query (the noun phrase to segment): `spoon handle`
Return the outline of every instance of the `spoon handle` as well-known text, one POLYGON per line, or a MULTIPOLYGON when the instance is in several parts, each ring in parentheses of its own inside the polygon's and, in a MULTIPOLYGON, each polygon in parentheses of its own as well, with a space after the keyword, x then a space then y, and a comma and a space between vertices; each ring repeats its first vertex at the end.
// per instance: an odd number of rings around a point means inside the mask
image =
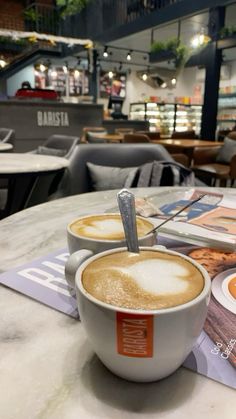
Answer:
POLYGON ((136 219, 135 206, 135 201, 134 196, 131 192, 126 189, 122 189, 117 195, 117 198, 123 224, 128 251, 135 253, 139 253, 138 239, 136 219))

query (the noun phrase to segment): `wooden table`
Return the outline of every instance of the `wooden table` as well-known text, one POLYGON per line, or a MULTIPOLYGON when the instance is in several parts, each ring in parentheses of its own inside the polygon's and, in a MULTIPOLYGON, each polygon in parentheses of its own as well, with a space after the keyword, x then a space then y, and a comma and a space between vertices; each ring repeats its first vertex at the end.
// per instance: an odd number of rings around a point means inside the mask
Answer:
POLYGON ((214 147, 218 147, 223 145, 223 142, 205 140, 191 139, 161 139, 159 140, 153 140, 154 143, 163 145, 170 153, 181 153, 181 152, 187 155, 189 159, 189 163, 191 163, 193 156, 194 149, 197 147, 207 147, 205 148, 214 147))
MULTIPOLYGON (((80 322, 1 285, 0 290, 1 311, 0 336, 0 389, 1 419, 70 419, 74 418, 85 419, 188 419, 235 419, 235 390, 185 368, 181 368, 169 377, 159 382, 138 384, 119 379, 105 368, 94 353, 80 322)), ((72 220, 85 214, 108 211, 117 206, 117 191, 106 191, 78 195, 60 199, 27 209, 0 221, 0 233, 1 241, 0 264, 2 273, 42 257, 46 260, 51 260, 45 256, 50 253, 66 247, 66 226, 72 220)), ((163 193, 169 194, 171 200, 173 188, 156 188, 134 189, 135 195, 141 197, 160 194, 159 203, 163 202, 163 193)), ((60 260, 56 259, 55 269, 50 272, 55 275, 60 260)), ((207 368, 204 356, 200 368, 207 368)), ((217 188, 207 188, 207 191, 216 192, 217 188)), ((235 194, 235 190, 229 189, 229 193, 235 194)), ((170 336, 170 345, 175 345, 170 336)), ((180 187, 181 192, 186 189, 180 187)))

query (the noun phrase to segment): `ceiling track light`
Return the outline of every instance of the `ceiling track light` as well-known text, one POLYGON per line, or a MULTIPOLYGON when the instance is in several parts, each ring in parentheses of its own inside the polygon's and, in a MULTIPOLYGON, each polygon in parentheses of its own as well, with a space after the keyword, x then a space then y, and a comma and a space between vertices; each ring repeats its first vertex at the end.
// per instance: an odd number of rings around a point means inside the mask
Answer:
POLYGON ((63 71, 66 75, 68 72, 68 68, 67 63, 65 63, 62 68, 63 68, 63 71))
POLYGON ((54 69, 53 69, 50 74, 50 75, 52 78, 56 78, 57 76, 57 71, 54 69))
POLYGON ((171 83, 174 87, 176 85, 177 81, 175 77, 171 79, 171 83))
POLYGON ((145 71, 142 75, 142 80, 145 81, 147 80, 148 76, 146 72, 145 71))
POLYGON ((127 61, 131 61, 132 57, 131 56, 131 52, 133 51, 130 51, 128 52, 126 57, 127 61))
POLYGON ((41 72, 45 72, 47 68, 46 67, 42 62, 39 66, 39 68, 41 72))
POLYGON ((105 45, 103 53, 103 57, 106 58, 108 57, 108 47, 106 46, 105 45))
POLYGON ((7 64, 7 63, 4 58, 0 58, 0 68, 4 68, 7 64))
POLYGON ((80 76, 80 72, 77 68, 76 70, 75 68, 74 73, 75 78, 78 78, 80 76))

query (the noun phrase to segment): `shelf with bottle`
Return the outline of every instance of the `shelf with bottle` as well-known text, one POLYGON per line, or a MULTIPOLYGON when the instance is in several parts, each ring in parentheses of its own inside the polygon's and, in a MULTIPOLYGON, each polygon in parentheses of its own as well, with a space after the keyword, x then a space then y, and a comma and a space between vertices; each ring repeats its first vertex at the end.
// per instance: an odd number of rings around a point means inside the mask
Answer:
POLYGON ((217 119, 217 122, 222 124, 223 123, 235 123, 236 121, 236 117, 233 119, 217 119))
POLYGON ((226 91, 222 92, 222 88, 219 92, 218 106, 217 123, 217 130, 233 130, 231 129, 235 126, 236 120, 236 87, 228 86, 226 91))

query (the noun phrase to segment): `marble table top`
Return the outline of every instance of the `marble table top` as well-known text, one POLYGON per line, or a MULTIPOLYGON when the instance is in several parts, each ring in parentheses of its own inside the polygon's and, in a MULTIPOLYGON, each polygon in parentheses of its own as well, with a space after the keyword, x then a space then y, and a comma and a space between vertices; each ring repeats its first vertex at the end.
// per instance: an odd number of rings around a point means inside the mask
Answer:
POLYGON ((9 151, 13 149, 13 145, 9 143, 5 143, 0 141, 0 152, 2 152, 9 151))
POLYGON ((0 174, 28 173, 42 172, 47 171, 52 171, 67 167, 69 165, 69 161, 67 159, 60 157, 51 156, 26 153, 5 153, 0 156, 0 174))
MULTIPOLYGON (((144 384, 131 383, 116 377, 105 368, 93 352, 80 322, 2 286, 0 290, 0 308, 1 312, 0 333, 0 415, 2 419, 91 419, 95 418, 106 419, 141 419, 154 418, 181 419, 186 418, 233 419, 235 415, 235 393, 232 389, 182 367, 171 376, 159 382, 144 384)), ((6 271, 66 246, 66 226, 70 221, 78 216, 90 213, 107 211, 116 205, 116 190, 79 195, 62 199, 30 208, 0 221, 0 272, 6 271)), ((135 196, 148 196, 166 189, 163 188, 135 189, 135 196)), ((228 192, 236 194, 233 189, 228 192)))

